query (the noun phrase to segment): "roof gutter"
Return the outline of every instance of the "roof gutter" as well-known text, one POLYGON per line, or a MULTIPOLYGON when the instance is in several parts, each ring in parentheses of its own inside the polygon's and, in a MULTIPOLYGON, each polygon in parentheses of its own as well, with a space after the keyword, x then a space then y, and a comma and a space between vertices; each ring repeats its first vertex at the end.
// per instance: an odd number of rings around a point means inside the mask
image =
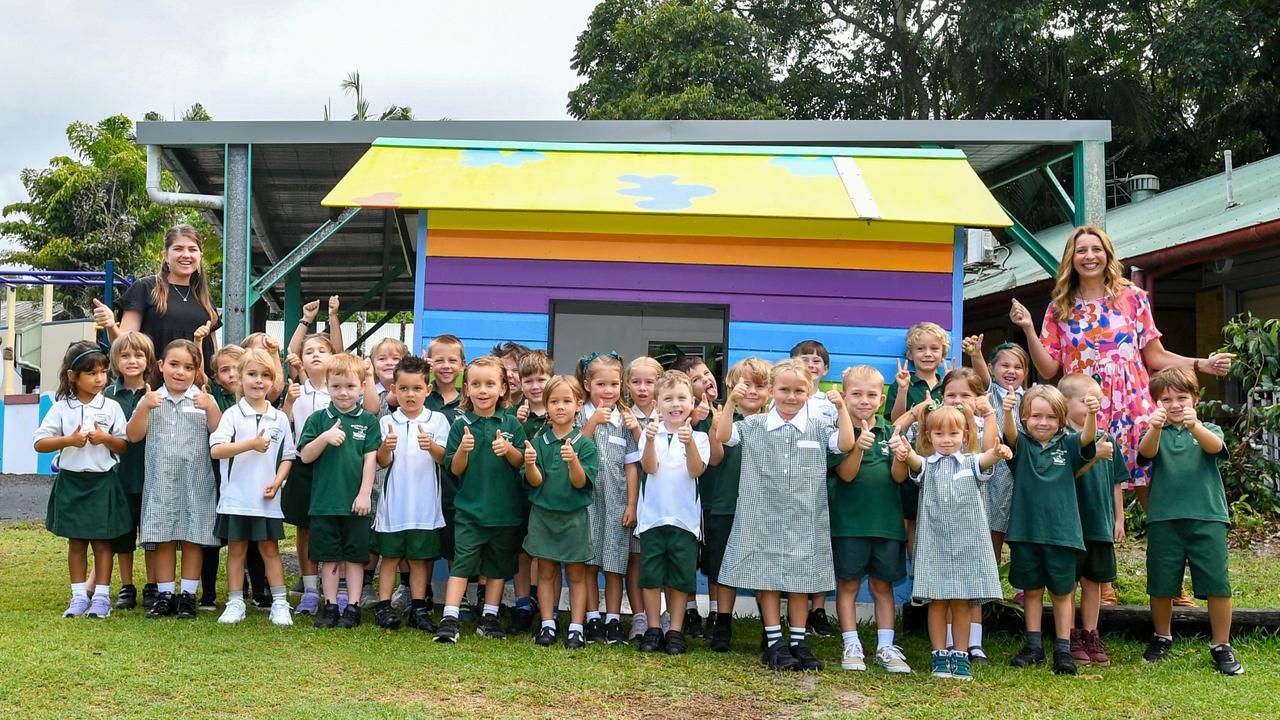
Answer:
POLYGON ((1124 263, 1134 268, 1134 281, 1150 293, 1153 288, 1155 280, 1189 266, 1212 259, 1251 251, 1280 243, 1280 218, 1223 233, 1196 241, 1124 259, 1124 263))
POLYGON ((192 207, 219 210, 223 208, 224 201, 223 196, 165 191, 161 189, 161 178, 160 165, 161 145, 147 145, 146 188, 148 198, 153 202, 160 205, 171 206, 192 207))

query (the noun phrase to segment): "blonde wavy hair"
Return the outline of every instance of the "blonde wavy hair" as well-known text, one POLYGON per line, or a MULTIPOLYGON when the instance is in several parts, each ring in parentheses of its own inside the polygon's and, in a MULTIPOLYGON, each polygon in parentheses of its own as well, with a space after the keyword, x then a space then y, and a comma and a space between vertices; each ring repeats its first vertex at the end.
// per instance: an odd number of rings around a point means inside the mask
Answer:
POLYGON ((1074 229, 1067 239, 1056 275, 1051 295, 1055 320, 1066 321, 1070 319, 1079 287, 1079 279, 1075 270, 1073 260, 1077 242, 1080 237, 1088 235, 1096 236, 1100 240, 1107 258, 1103 274, 1103 282, 1108 298, 1113 298, 1125 288, 1132 284, 1125 278, 1123 268, 1118 259, 1112 241, 1104 230, 1096 225, 1086 224, 1074 229))

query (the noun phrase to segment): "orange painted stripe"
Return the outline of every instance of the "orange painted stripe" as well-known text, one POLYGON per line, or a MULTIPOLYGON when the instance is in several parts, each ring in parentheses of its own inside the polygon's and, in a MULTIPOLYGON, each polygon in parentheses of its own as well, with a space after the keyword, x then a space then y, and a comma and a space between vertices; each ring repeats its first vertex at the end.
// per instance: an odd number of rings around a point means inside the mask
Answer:
POLYGON ((935 272, 950 272, 953 259, 952 245, 890 241, 806 240, 743 237, 735 238, 688 236, 552 233, 432 229, 428 233, 428 256, 665 263, 703 265, 741 265, 746 266, 935 272))

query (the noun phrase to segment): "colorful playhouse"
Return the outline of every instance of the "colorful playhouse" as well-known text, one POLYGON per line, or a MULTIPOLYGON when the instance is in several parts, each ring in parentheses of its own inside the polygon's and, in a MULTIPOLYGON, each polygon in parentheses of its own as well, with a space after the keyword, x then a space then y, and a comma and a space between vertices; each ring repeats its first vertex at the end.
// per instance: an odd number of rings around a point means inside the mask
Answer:
POLYGON ((626 356, 694 351, 729 363, 753 355, 776 361, 801 339, 820 338, 832 353, 830 382, 847 366, 867 362, 891 378, 909 325, 929 319, 950 330, 961 328, 965 229, 1010 226, 1010 221, 959 150, 938 149, 499 142, 379 138, 323 200, 326 207, 417 209, 410 247, 415 286, 415 350, 439 333, 462 337, 470 359, 506 339, 551 351, 562 373, 587 351, 614 349, 626 356))

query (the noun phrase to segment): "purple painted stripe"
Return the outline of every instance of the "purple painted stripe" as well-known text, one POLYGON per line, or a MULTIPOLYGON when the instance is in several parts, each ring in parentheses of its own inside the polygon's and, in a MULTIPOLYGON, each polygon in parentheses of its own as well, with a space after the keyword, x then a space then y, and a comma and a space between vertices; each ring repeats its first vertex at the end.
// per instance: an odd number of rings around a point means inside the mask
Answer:
POLYGON ((895 299, 909 293, 914 300, 949 302, 951 294, 951 274, 940 273, 677 264, 438 257, 431 257, 427 265, 427 283, 457 283, 459 278, 477 278, 492 286, 535 286, 552 282, 567 289, 613 288, 621 290, 681 292, 693 289, 709 293, 739 293, 747 289, 763 295, 784 295, 803 294, 811 297, 895 299))
MULTIPOLYGON (((803 323, 902 328, 923 321, 933 321, 950 330, 951 308, 948 302, 908 300, 854 299, 833 299, 815 295, 771 296, 725 293, 657 291, 650 286, 639 292, 635 290, 530 287, 486 285, 461 285, 427 282, 424 302, 429 310, 541 313, 548 313, 550 300, 588 300, 622 302, 706 304, 729 305, 731 320, 780 323, 803 323)), ((555 275, 537 279, 550 283, 560 280, 555 275)))

